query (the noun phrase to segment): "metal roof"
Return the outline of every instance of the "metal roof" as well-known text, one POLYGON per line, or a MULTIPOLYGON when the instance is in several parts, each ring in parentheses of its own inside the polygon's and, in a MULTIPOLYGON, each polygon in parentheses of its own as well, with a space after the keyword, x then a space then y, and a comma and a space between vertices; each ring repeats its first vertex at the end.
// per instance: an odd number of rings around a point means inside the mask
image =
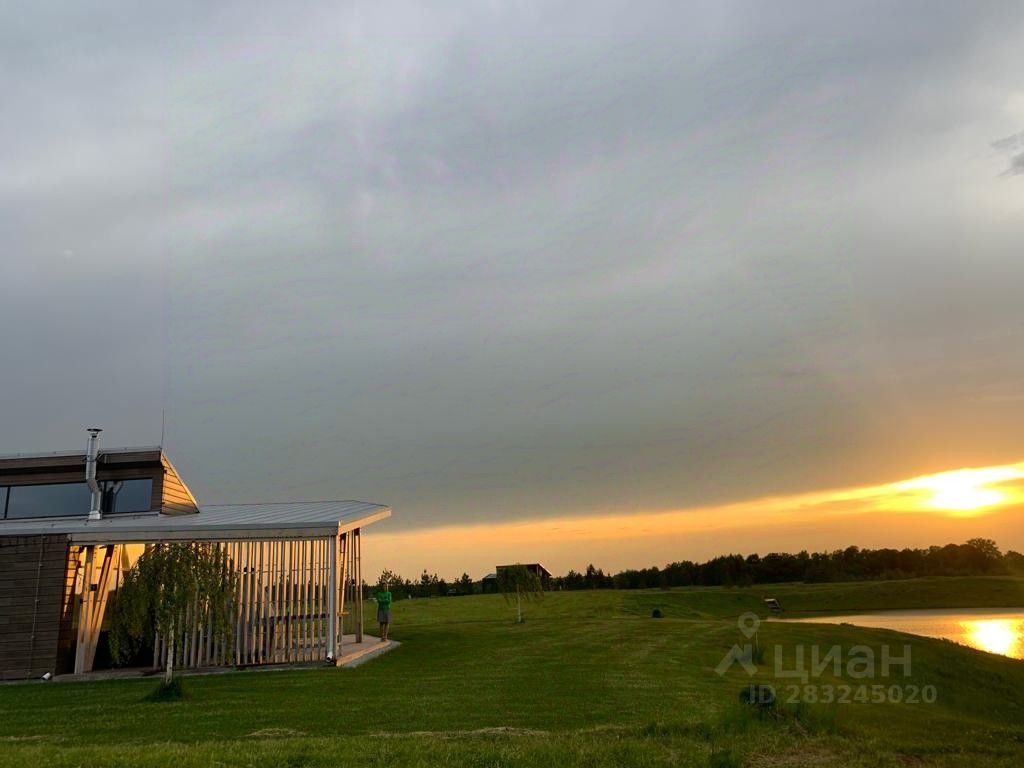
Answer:
POLYGON ((176 515, 153 514, 131 515, 113 515, 94 521, 84 517, 50 518, 0 521, 0 536, 67 534, 73 543, 105 543, 128 542, 256 540, 328 536, 363 526, 390 516, 390 508, 380 504, 358 501, 325 501, 313 502, 215 505, 201 506, 198 514, 176 515))
MULTIPOLYGON (((38 452, 20 452, 0 454, 0 460, 27 459, 70 458, 80 457, 84 460, 85 452, 81 450, 72 450, 70 451, 38 452)), ((138 447, 127 447, 101 448, 98 456, 134 453, 151 453, 162 452, 162 446, 142 446, 138 447)))

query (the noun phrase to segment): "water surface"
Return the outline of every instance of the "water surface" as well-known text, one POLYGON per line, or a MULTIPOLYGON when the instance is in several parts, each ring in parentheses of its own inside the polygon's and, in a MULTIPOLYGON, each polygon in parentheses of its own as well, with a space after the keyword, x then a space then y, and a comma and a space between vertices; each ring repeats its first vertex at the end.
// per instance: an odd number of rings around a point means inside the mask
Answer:
POLYGON ((846 623, 869 628, 883 628, 928 637, 946 639, 981 650, 1018 659, 1024 659, 1024 609, 987 609, 934 609, 883 611, 851 615, 787 619, 793 621, 816 623, 846 623))

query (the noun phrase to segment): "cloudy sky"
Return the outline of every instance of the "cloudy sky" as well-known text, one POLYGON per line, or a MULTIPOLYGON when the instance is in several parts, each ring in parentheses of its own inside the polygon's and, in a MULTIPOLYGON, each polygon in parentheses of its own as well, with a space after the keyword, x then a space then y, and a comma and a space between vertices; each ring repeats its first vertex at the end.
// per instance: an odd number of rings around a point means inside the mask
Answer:
MULTIPOLYGON (((359 498, 391 503, 396 512, 381 534, 421 543, 397 564, 409 570, 445 562, 435 532, 570 519, 620 521, 890 482, 955 468, 1013 464, 1024 458, 1024 15, 1020 3, 385 3, 188 3, 6 4, 0 15, 0 452, 79 448, 87 425, 103 425, 107 445, 158 444, 166 412, 165 446, 202 502, 359 498)), ((678 558, 768 542, 719 536, 700 545, 682 534, 670 539, 678 558)), ((578 565, 590 552, 567 533, 554 566, 578 565)), ((483 559, 531 556, 495 546, 483 559)), ((858 536, 833 527, 837 546, 858 536)), ((992 532, 976 517, 971 534, 992 532)), ((625 564, 648 564, 639 549, 625 564)))

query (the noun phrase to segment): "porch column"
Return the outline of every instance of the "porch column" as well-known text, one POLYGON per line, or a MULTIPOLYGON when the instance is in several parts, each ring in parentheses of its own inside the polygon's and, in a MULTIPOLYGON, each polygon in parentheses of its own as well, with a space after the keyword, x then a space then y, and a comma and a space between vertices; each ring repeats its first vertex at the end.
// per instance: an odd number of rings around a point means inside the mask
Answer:
POLYGON ((352 609, 345 603, 348 595, 349 563, 351 556, 351 534, 347 532, 341 534, 339 538, 340 550, 339 558, 341 567, 337 592, 339 604, 338 609, 340 620, 338 630, 337 653, 336 660, 340 660, 344 652, 344 618, 346 611, 352 609))
POLYGON ((82 592, 78 620, 78 628, 74 670, 74 674, 82 674, 85 670, 88 640, 90 636, 89 623, 92 613, 93 594, 92 589, 94 553, 95 547, 91 545, 84 547, 85 557, 85 562, 82 579, 82 592))
POLYGON ((337 657, 338 613, 337 609, 338 581, 337 577, 338 573, 337 565, 338 553, 338 536, 336 535, 328 538, 328 618, 329 632, 327 653, 329 661, 335 661, 337 657))
POLYGON ((356 585, 356 617, 357 621, 356 630, 356 642, 360 644, 363 640, 364 625, 363 608, 363 585, 361 563, 361 529, 357 527, 354 531, 355 575, 356 585))
POLYGON ((120 545, 109 545, 104 548, 103 557, 90 607, 91 616, 89 622, 89 635, 85 654, 83 671, 91 672, 93 668, 97 646, 111 587, 111 583, 117 564, 117 559, 120 553, 120 545))

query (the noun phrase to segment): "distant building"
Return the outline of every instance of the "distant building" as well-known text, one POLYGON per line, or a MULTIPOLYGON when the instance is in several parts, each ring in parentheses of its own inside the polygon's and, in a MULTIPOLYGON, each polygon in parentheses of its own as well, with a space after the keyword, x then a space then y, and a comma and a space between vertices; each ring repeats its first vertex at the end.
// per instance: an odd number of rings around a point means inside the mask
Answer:
MULTIPOLYGON (((515 566, 511 565, 498 565, 495 572, 484 576, 481 582, 483 593, 493 593, 498 591, 498 577, 501 571, 515 566)), ((542 584, 545 589, 549 588, 552 575, 541 563, 521 563, 520 565, 533 572, 540 578, 542 584)))

